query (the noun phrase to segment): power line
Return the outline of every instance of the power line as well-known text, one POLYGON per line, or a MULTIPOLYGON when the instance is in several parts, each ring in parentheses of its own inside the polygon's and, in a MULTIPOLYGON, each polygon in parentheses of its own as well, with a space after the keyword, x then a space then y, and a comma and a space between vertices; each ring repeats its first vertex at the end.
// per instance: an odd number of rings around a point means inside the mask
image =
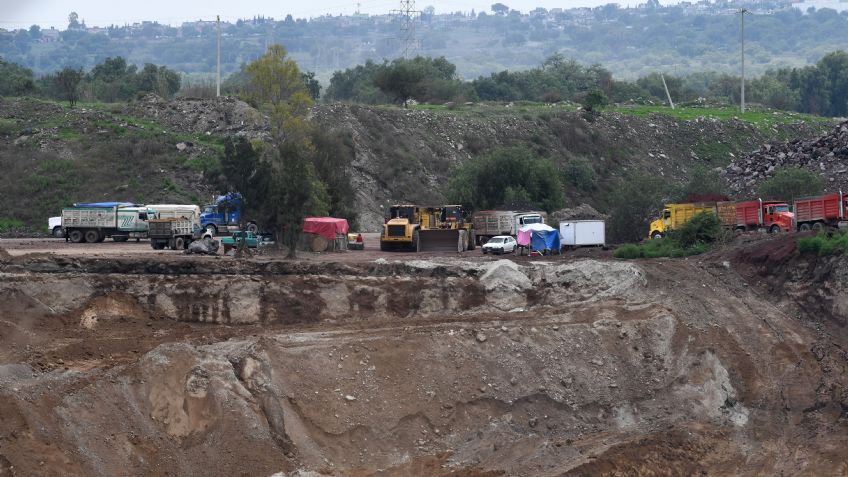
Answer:
POLYGON ((416 22, 421 12, 415 9, 415 0, 400 0, 400 8, 391 12, 398 15, 400 23, 400 39, 403 49, 403 57, 407 58, 418 49, 418 42, 416 36, 416 22))

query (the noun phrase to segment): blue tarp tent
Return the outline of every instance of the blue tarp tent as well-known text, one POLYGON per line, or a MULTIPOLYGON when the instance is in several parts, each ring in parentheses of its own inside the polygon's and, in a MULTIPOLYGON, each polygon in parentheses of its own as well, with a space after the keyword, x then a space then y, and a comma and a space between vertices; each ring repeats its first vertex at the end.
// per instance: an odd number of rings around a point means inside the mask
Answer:
POLYGON ((559 232, 546 224, 530 224, 523 227, 519 230, 518 237, 518 244, 525 247, 529 245, 532 250, 537 250, 541 251, 548 250, 558 252, 560 251, 560 239, 559 232))

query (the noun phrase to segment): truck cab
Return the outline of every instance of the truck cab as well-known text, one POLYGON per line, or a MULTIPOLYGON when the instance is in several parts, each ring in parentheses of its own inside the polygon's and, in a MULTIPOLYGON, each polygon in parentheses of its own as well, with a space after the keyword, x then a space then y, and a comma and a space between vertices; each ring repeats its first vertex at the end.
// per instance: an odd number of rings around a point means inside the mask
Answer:
MULTIPOLYGON (((238 193, 227 193, 229 194, 214 197, 212 203, 204 206, 203 211, 200 215, 200 226, 206 229, 213 235, 224 233, 232 229, 237 229, 242 219, 241 214, 241 195, 238 193)), ((255 222, 251 221, 247 223, 247 230, 257 234, 259 228, 255 222)))
POLYGON ((786 232, 793 230, 794 213, 790 211, 790 207, 787 203, 781 202, 764 202, 762 208, 763 219, 762 226, 771 232, 781 231, 786 232))
POLYGON ((660 239, 666 235, 669 228, 669 224, 671 217, 671 208, 665 207, 662 211, 660 217, 650 223, 650 229, 649 239, 660 239))

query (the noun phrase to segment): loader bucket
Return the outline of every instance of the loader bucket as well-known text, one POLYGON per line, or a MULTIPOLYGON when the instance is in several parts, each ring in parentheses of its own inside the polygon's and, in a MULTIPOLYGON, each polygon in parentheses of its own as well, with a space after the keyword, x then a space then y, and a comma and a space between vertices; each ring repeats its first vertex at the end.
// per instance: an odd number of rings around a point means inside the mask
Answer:
POLYGON ((453 251, 460 252, 465 250, 467 241, 465 230, 457 229, 446 229, 442 230, 419 230, 420 251, 425 252, 449 252, 453 251))

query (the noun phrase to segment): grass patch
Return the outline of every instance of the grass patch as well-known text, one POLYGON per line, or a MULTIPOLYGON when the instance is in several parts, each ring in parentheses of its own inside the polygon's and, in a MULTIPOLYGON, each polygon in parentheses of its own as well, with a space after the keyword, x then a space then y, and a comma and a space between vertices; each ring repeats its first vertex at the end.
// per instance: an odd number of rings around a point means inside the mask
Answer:
POLYGON ((24 226, 24 222, 20 220, 12 218, 0 217, 0 233, 7 232, 23 230, 24 226))
POLYGON ((616 249, 613 254, 616 258, 628 259, 669 257, 676 258, 701 254, 709 250, 709 245, 702 243, 696 244, 690 247, 682 247, 677 241, 670 238, 663 238, 661 239, 651 240, 642 244, 626 244, 616 249))
POLYGON ((807 253, 814 254, 821 256, 839 253, 843 254, 848 253, 848 232, 838 232, 836 233, 821 233, 812 237, 805 237, 798 239, 797 244, 798 253, 803 254, 807 253))
POLYGON ((644 117, 656 114, 660 114, 681 120, 694 120, 700 118, 728 121, 736 119, 750 123, 762 128, 769 128, 778 124, 791 124, 800 122, 809 123, 833 123, 833 119, 792 112, 773 110, 766 108, 753 106, 743 114, 737 107, 730 106, 724 107, 676 107, 673 111, 670 107, 658 105, 628 105, 626 106, 612 106, 604 108, 603 111, 612 111, 633 116, 644 117))

